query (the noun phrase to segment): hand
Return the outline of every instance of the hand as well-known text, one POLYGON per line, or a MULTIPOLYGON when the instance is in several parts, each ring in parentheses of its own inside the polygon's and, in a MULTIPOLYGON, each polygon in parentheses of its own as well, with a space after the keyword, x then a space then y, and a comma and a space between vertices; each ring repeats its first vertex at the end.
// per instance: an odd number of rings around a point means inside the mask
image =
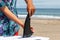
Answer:
POLYGON ((31 17, 34 13, 35 11, 35 8, 33 4, 27 4, 27 11, 31 17))
MULTIPOLYGON (((33 27, 30 27, 31 30, 34 34, 35 31, 33 27)), ((22 23, 22 27, 24 30, 24 25, 22 23)))
POLYGON ((34 28, 32 27, 30 27, 31 31, 34 33, 34 28))

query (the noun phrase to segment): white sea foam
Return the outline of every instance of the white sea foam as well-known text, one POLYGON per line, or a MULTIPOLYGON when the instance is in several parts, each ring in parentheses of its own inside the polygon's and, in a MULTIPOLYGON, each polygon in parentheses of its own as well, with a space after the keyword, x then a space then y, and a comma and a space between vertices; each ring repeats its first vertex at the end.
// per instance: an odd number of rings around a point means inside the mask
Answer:
MULTIPOLYGON (((34 15, 30 18, 39 19, 60 19, 60 16, 55 16, 43 15, 34 15)), ((18 15, 19 18, 26 18, 27 15, 18 15)))

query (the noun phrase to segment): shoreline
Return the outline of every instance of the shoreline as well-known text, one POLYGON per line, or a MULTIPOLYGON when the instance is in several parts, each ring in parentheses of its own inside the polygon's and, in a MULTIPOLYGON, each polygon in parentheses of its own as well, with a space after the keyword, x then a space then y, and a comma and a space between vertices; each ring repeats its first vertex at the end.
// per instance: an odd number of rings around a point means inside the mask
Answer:
MULTIPOLYGON (((55 16, 43 15, 34 15, 30 18, 35 19, 60 19, 60 16, 55 16)), ((26 18, 27 15, 18 15, 19 18, 26 18)))

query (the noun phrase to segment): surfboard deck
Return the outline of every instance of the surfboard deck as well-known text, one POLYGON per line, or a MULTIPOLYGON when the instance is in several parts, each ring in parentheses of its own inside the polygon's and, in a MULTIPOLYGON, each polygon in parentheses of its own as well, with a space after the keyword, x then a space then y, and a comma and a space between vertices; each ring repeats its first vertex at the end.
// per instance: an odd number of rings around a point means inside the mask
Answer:
POLYGON ((14 36, 6 37, 0 36, 0 40, 49 40, 49 37, 37 37, 39 36, 33 37, 23 38, 20 36, 14 36))

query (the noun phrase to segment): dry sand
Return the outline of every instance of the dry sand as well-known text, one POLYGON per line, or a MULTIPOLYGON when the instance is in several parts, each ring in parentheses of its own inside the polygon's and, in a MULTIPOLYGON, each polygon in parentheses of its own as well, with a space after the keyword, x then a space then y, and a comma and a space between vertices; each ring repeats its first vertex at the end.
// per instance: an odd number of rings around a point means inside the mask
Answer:
MULTIPOLYGON (((35 30, 35 34, 34 32, 33 36, 37 36, 48 37, 51 39, 49 40, 60 40, 60 20, 50 19, 32 19, 31 22, 31 26, 33 26, 35 30)), ((20 27, 19 34, 20 35, 24 34, 23 33, 22 27, 21 29, 20 27)), ((23 21, 24 23, 24 19, 20 19, 23 21)))

